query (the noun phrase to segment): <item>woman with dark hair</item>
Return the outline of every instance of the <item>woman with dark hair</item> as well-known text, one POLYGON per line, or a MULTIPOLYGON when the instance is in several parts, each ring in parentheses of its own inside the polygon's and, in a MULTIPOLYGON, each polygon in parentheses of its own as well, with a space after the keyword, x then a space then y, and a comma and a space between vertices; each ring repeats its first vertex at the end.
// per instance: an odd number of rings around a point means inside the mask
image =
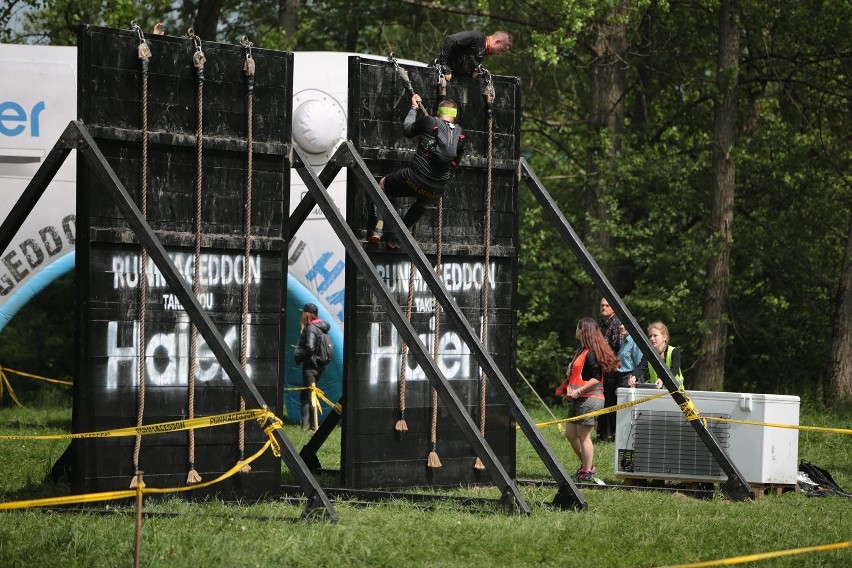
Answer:
MULTIPOLYGON (((566 373, 568 379, 557 390, 557 394, 564 394, 568 402, 568 417, 576 417, 604 408, 604 393, 603 388, 604 374, 614 372, 618 367, 620 362, 604 338, 596 322, 590 318, 582 318, 578 323, 575 336, 581 342, 581 347, 572 360, 566 373)), ((593 465, 594 453, 591 432, 595 425, 595 417, 581 420, 567 423, 565 429, 565 436, 577 456, 581 462, 581 466, 576 473, 578 481, 592 482, 597 469, 593 465)))
MULTIPOLYGON (((326 363, 317 358, 320 343, 326 340, 324 336, 330 329, 329 323, 319 319, 317 306, 311 302, 304 305, 300 321, 301 335, 295 349, 295 362, 302 364, 303 387, 314 387, 325 369, 326 363)), ((301 430, 315 429, 316 424, 311 425, 310 416, 310 407, 311 393, 309 389, 301 390, 301 430)))

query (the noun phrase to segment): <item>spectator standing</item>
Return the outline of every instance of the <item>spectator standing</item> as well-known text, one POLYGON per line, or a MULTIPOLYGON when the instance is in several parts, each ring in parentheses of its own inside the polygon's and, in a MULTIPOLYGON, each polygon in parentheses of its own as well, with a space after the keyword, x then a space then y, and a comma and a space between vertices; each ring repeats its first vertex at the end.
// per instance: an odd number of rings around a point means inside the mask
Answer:
MULTIPOLYGON (((311 302, 304 305, 300 322, 301 334, 295 349, 295 361, 302 365, 302 371, 303 387, 314 387, 326 368, 326 363, 319 360, 317 356, 320 342, 327 340, 324 336, 330 331, 330 324, 318 318, 318 307, 311 302)), ((311 423, 310 402, 312 393, 307 388, 301 391, 301 430, 315 430, 317 425, 311 423)))
MULTIPOLYGON (((617 403, 617 388, 631 386, 630 377, 634 375, 642 359, 642 354, 635 342, 623 324, 619 322, 619 329, 622 340, 622 342, 617 354, 619 362, 619 366, 612 375, 611 384, 613 385, 612 391, 615 398, 615 402, 611 404, 606 404, 606 398, 607 386, 605 381, 604 387, 605 399, 605 406, 612 406, 617 403)), ((611 433, 614 440, 616 429, 616 412, 601 415, 598 420, 599 426, 602 421, 608 422, 604 427, 607 432, 611 433)), ((635 377, 632 383, 635 384, 635 377)))
MULTIPOLYGON (((572 360, 567 371, 567 380, 557 389, 556 394, 564 394, 568 402, 568 417, 577 417, 601 409, 604 403, 603 384, 604 373, 614 371, 618 366, 618 359, 604 339, 595 321, 590 318, 582 318, 577 325, 575 336, 580 341, 581 347, 572 360)), ((582 464, 576 473, 578 481, 593 482, 596 471, 594 464, 594 448, 591 438, 591 432, 595 423, 595 417, 567 423, 565 429, 565 436, 582 464)))
MULTIPOLYGON (((606 298, 601 298, 600 305, 601 320, 599 325, 602 334, 613 353, 618 353, 622 343, 623 337, 620 331, 620 321, 606 298)), ((615 431, 615 414, 606 414, 601 417, 597 424, 597 434, 598 440, 605 442, 614 440, 615 431)), ((604 407, 608 408, 617 404, 617 379, 615 373, 609 372, 604 375, 604 407)))
MULTIPOLYGON (((682 387, 684 382, 681 366, 681 350, 669 344, 669 330, 663 322, 658 321, 649 325, 647 330, 650 343, 655 349, 660 358, 671 371, 678 387, 682 387)), ((663 384, 653 367, 649 365, 647 360, 643 358, 638 369, 639 382, 653 383, 657 389, 662 388, 663 384)))

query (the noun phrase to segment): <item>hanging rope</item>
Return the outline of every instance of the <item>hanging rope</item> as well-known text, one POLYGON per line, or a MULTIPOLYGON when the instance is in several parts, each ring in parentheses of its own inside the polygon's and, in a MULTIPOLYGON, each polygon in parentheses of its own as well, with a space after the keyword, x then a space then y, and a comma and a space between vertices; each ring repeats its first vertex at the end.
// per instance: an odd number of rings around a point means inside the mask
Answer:
MULTIPOLYGON (((405 420, 406 398, 406 385, 408 361, 408 345, 404 342, 402 348, 400 375, 398 390, 399 388, 398 396, 399 400, 400 418, 395 425, 395 430, 400 433, 409 431, 405 420)), ((409 261, 409 278, 406 311, 406 318, 410 323, 413 309, 415 273, 414 263, 409 261)))
MULTIPOLYGON (((405 89, 409 96, 414 96, 415 92, 407 71, 399 65, 393 51, 389 55, 388 60, 393 64, 396 71, 402 81, 403 81, 405 89)), ((421 102, 418 102, 418 110, 425 115, 429 114, 421 102)))
POLYGON ((442 65, 437 65, 437 71, 438 77, 437 81, 438 101, 439 103, 446 99, 447 91, 447 82, 442 65))
MULTIPOLYGON (((485 70, 486 84, 482 94, 485 99, 488 118, 487 161, 487 173, 485 235, 485 254, 483 274, 482 301, 482 313, 481 342, 484 348, 488 349, 489 296, 490 284, 490 265, 491 243, 492 213, 492 179, 493 157, 493 117, 492 106, 495 96, 491 74, 485 70)), ((485 437, 486 415, 486 390, 487 376, 481 367, 479 385, 479 425, 480 433, 485 437)), ((485 466, 478 456, 473 467, 477 470, 484 470, 485 466)))
MULTIPOLYGON (((244 35, 241 42, 245 49, 246 57, 244 67, 247 83, 246 105, 247 111, 247 167, 245 203, 245 242, 243 270, 241 348, 241 366, 247 371, 248 343, 249 269, 251 242, 252 200, 253 176, 253 96, 255 69, 255 62, 251 54, 252 42, 244 35)), ((241 462, 245 460, 245 422, 239 422, 239 458, 241 462)), ((247 473, 252 469, 248 463, 244 463, 240 469, 240 473, 247 473)), ((244 397, 240 396, 240 411, 244 411, 246 406, 244 397)))
MULTIPOLYGON (((431 451, 428 456, 427 465, 430 468, 436 468, 443 467, 437 453, 437 429, 438 407, 438 396, 437 389, 433 388, 431 399, 431 422, 430 435, 431 451)), ((436 273, 441 274, 442 253, 443 211, 443 198, 441 197, 438 202, 438 218, 436 264, 436 273)), ((436 300, 434 306, 433 315, 434 323, 433 346, 433 359, 437 365, 439 357, 440 323, 440 305, 436 300)))
MULTIPOLYGON (((142 154, 140 194, 140 211, 144 220, 147 216, 148 153, 148 74, 151 52, 140 27, 132 20, 131 29, 137 32, 139 43, 137 47, 137 55, 141 63, 142 71, 142 132, 141 136, 142 154)), ((138 312, 139 328, 137 378, 138 384, 137 421, 137 427, 142 426, 145 406, 145 365, 146 343, 146 306, 148 291, 147 270, 147 262, 148 258, 146 249, 141 246, 138 271, 139 278, 138 299, 138 312)), ((130 488, 135 488, 140 478, 139 460, 141 449, 141 435, 137 435, 135 441, 133 455, 133 464, 134 474, 130 483, 130 488)))
MULTIPOLYGON (((408 356, 409 349, 407 344, 403 343, 402 350, 400 374, 398 389, 398 401, 400 412, 400 418, 395 425, 395 430, 400 433, 408 431, 407 423, 405 419, 406 399, 406 388, 407 378, 408 356)), ((396 71, 402 81, 409 96, 413 97, 415 94, 411 80, 406 70, 399 65, 393 51, 389 55, 388 60, 393 64, 396 71)), ((406 308, 406 318, 410 323, 413 310, 414 289, 415 275, 414 263, 410 261, 409 268, 409 283, 406 308)), ((429 115, 423 104, 418 102, 418 110, 425 115, 429 115)))
MULTIPOLYGON (((200 265, 202 229, 202 204, 203 162, 202 158, 203 142, 203 104, 204 70, 206 58, 202 50, 201 40, 190 27, 187 35, 192 40, 196 50, 193 56, 193 63, 195 67, 198 80, 197 98, 196 171, 194 235, 195 241, 193 281, 193 293, 196 298, 200 295, 200 265)), ((194 418, 195 388, 195 378, 197 363, 197 328, 193 323, 191 327, 189 372, 188 383, 188 416, 190 420, 194 418)), ((189 467, 187 478, 187 484, 193 484, 201 482, 201 477, 195 469, 195 442, 194 429, 189 429, 189 453, 188 457, 189 467)))

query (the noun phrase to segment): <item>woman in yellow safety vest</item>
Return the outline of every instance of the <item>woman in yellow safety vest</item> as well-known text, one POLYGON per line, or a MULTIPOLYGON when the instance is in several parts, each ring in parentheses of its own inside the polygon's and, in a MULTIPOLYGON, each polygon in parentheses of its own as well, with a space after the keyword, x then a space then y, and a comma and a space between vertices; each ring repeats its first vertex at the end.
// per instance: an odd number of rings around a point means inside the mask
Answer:
MULTIPOLYGON (((669 345, 669 330, 664 323, 658 321, 649 325, 647 329, 649 341, 657 352, 660 358, 671 371, 678 387, 682 387, 684 382, 681 366, 681 351, 677 348, 669 345)), ((653 367, 649 365, 647 359, 643 357, 637 370, 638 377, 632 377, 629 381, 629 387, 638 382, 654 383, 655 388, 660 389, 663 385, 662 379, 658 377, 657 373, 653 367), (643 380, 647 373, 648 381, 643 380)))
MULTIPOLYGON (((573 358, 566 374, 568 379, 557 389, 556 394, 563 394, 568 402, 568 417, 578 417, 603 408, 604 404, 603 382, 605 373, 611 373, 619 367, 618 359, 604 338, 596 322, 590 318, 582 318, 578 323, 575 335, 581 344, 581 348, 573 358)), ((565 436, 582 464, 576 473, 578 481, 592 482, 597 469, 593 465, 594 453, 591 432, 595 425, 595 416, 567 423, 565 429, 565 436)))

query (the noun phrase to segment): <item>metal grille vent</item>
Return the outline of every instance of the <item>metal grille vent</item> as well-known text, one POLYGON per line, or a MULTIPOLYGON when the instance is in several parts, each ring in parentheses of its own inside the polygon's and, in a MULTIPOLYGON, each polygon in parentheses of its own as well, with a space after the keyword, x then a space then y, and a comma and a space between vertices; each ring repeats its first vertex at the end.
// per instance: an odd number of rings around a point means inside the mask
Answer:
MULTIPOLYGON (((633 450, 619 450, 619 464, 622 471, 648 474, 723 477, 723 472, 703 442, 681 412, 675 411, 661 411, 637 410, 634 414, 634 419, 629 436, 634 437, 633 450)), ((723 450, 729 449, 729 423, 709 421, 708 428, 723 450)), ((730 414, 715 414, 707 413, 706 416, 730 418, 730 414)))

